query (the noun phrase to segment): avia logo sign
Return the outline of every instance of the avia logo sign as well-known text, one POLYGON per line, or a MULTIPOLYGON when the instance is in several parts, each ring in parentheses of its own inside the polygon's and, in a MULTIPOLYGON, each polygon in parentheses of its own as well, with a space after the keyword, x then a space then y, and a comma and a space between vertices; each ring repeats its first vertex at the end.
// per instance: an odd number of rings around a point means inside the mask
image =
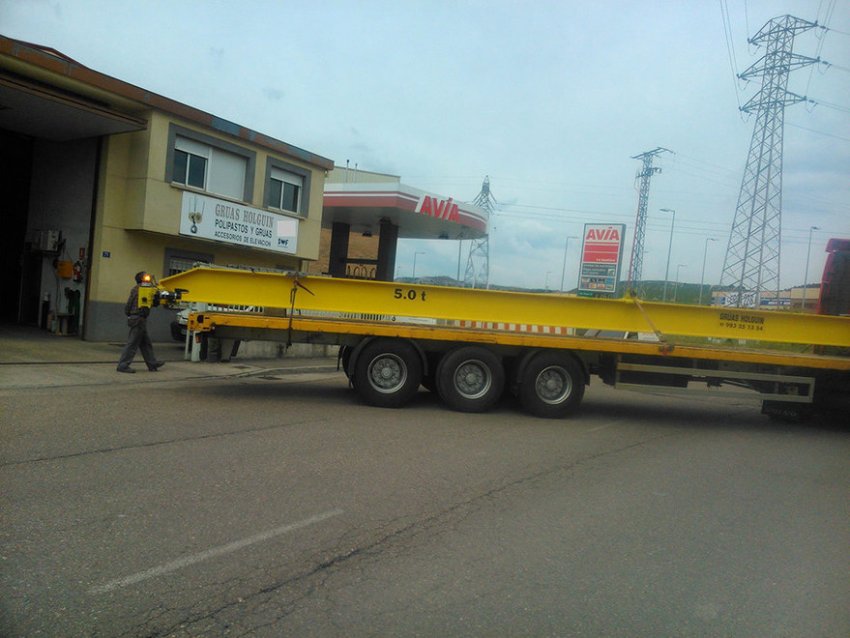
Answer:
POLYGON ((453 202, 453 199, 444 200, 428 195, 424 195, 417 204, 416 212, 436 218, 459 223, 459 208, 457 204, 453 202))
POLYGON ((625 232, 625 224, 586 224, 584 232, 584 242, 582 250, 582 263, 603 264, 615 264, 619 262, 623 239, 625 232))
POLYGON ((621 238, 620 231, 618 227, 609 226, 604 228, 591 226, 587 228, 587 232, 585 238, 585 242, 610 242, 619 243, 621 238))

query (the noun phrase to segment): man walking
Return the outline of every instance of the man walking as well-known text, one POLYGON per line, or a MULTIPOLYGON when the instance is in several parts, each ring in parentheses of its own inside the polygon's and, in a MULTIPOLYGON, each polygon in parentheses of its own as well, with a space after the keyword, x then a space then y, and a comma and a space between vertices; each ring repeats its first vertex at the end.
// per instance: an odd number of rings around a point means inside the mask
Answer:
POLYGON ((164 362, 157 361, 154 353, 152 343, 148 334, 146 324, 150 308, 138 306, 138 300, 139 287, 142 282, 150 282, 150 276, 144 271, 140 271, 135 276, 136 285, 131 289, 129 297, 125 306, 125 313, 128 318, 129 333, 127 343, 123 349, 118 364, 117 371, 124 373, 136 373, 130 366, 138 349, 140 350, 148 369, 153 372, 164 365, 164 362))

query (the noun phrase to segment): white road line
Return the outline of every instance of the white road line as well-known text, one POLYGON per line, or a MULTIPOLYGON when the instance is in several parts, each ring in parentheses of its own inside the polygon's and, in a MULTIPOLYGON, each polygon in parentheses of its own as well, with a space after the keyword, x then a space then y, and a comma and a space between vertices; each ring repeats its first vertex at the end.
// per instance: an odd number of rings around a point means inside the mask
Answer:
POLYGON ((334 509, 295 523, 285 525, 239 540, 173 561, 123 578, 111 580, 102 585, 94 587, 88 590, 88 594, 102 594, 155 577, 170 573, 183 568, 212 558, 236 551, 243 548, 310 525, 323 521, 343 513, 342 509, 334 509))

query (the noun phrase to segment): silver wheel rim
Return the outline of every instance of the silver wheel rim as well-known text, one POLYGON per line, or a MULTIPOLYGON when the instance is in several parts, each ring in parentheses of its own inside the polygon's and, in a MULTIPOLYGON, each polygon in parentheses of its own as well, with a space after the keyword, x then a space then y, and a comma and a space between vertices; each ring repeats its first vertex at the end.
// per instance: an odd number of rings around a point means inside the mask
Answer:
POLYGON ((455 389, 463 398, 470 399, 477 399, 487 394, 492 385, 492 375, 490 369, 482 362, 478 360, 467 360, 460 364, 455 370, 453 377, 455 389))
POLYGON ((561 403, 567 399, 572 393, 572 378, 562 366, 548 366, 539 372, 535 381, 535 390, 537 395, 542 402, 551 405, 556 405, 561 403))
POLYGON ((371 387, 383 394, 391 394, 399 391, 404 385, 407 379, 407 368, 403 360, 397 355, 385 353, 377 356, 371 361, 368 367, 368 377, 371 387))

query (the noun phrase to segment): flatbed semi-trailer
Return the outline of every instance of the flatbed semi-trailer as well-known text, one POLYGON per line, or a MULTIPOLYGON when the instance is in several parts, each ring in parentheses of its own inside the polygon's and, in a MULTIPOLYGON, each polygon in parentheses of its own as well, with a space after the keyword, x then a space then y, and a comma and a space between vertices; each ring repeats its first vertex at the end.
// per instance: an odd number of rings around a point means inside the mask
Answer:
POLYGON ((850 412, 850 357, 815 354, 813 346, 850 348, 850 318, 728 308, 698 307, 625 300, 590 299, 550 294, 518 293, 306 276, 298 274, 201 267, 163 279, 161 286, 191 302, 262 307, 265 314, 202 312, 190 314, 189 328, 201 337, 340 345, 341 366, 364 401, 379 407, 401 407, 423 386, 438 392, 444 403, 457 410, 477 412, 490 408, 506 389, 516 393, 525 409, 540 417, 560 417, 575 411, 592 376, 619 387, 659 386, 685 391, 697 381, 711 387, 730 386, 761 395, 766 413, 785 416, 803 414, 817 407, 850 412))

